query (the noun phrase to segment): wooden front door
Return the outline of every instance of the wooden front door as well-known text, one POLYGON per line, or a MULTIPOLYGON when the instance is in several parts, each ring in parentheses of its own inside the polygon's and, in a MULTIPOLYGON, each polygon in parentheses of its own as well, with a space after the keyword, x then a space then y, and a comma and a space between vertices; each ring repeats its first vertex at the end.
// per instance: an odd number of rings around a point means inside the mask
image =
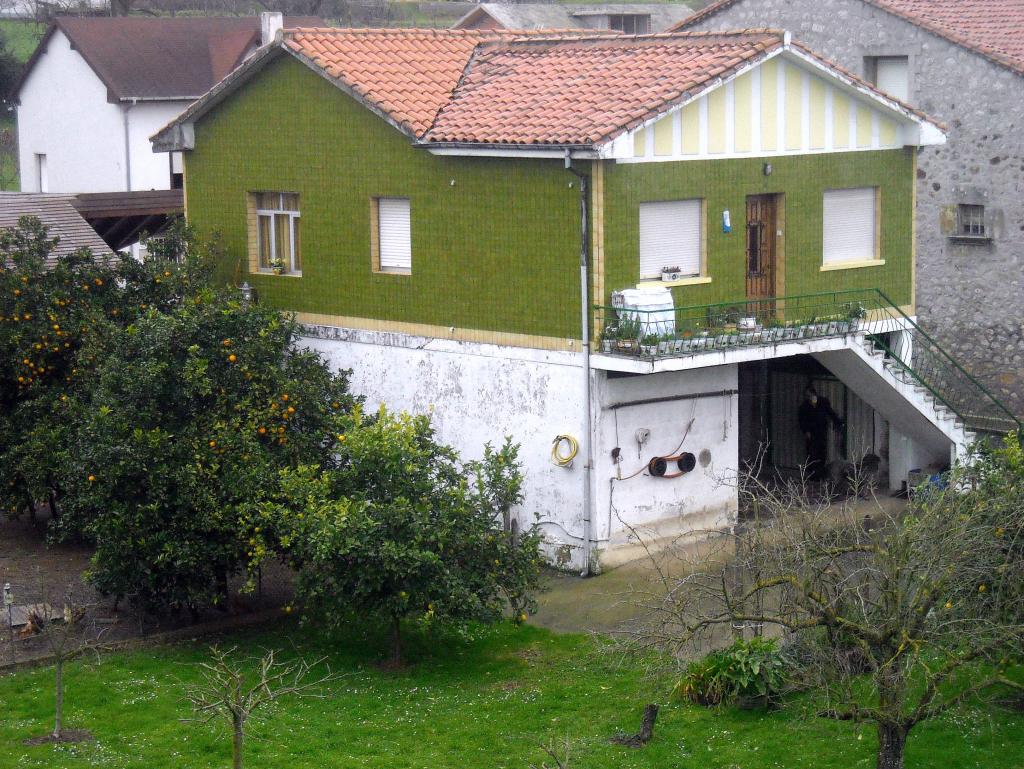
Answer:
POLYGON ((777 199, 775 195, 747 196, 746 203, 746 294, 748 299, 761 299, 773 297, 775 293, 776 269, 777 199))

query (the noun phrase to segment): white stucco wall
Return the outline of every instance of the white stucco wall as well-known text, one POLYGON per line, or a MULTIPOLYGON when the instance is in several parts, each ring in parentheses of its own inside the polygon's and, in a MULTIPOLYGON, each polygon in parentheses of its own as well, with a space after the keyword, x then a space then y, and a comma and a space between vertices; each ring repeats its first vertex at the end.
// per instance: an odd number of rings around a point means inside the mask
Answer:
POLYGON ((140 103, 132 106, 109 103, 105 86, 60 30, 56 30, 21 90, 18 111, 19 159, 22 191, 39 191, 36 154, 46 154, 49 192, 109 192, 126 190, 124 109, 128 109, 129 144, 131 151, 132 189, 166 189, 170 187, 168 155, 152 153, 148 137, 186 107, 188 102, 158 103, 140 103))
MULTIPOLYGON (((584 420, 582 356, 578 353, 546 351, 415 337, 401 334, 320 327, 302 342, 321 353, 335 367, 352 369, 352 391, 365 396, 369 410, 384 402, 390 409, 422 413, 431 411, 439 439, 457 448, 464 459, 480 458, 485 443, 500 444, 507 434, 521 444, 520 456, 526 477, 524 502, 515 514, 526 528, 539 516, 554 562, 572 568, 583 566, 583 456, 566 469, 550 462, 552 443, 557 434, 569 434, 582 442, 584 420)), ((608 380, 604 371, 592 372, 595 433, 592 518, 594 549, 604 552, 625 540, 622 522, 674 533, 726 523, 735 511, 735 489, 719 481, 735 471, 737 448, 735 394, 608 410, 611 403, 737 388, 736 366, 714 368, 608 380), (678 479, 653 479, 644 475, 616 484, 613 497, 609 492, 616 469, 610 453, 617 444, 623 448, 623 476, 639 468, 633 434, 637 427, 650 427, 653 437, 644 449, 644 462, 677 446, 691 415, 696 419, 683 448, 697 455, 706 447, 711 453, 712 463, 678 479)))
MULTIPOLYGON (((614 547, 628 539, 629 527, 637 527, 645 538, 679 535, 691 530, 716 529, 733 523, 737 505, 735 482, 738 452, 738 366, 723 365, 677 372, 599 379, 598 396, 601 408, 595 447, 596 486, 595 511, 597 537, 614 547), (653 477, 646 472, 630 478, 654 457, 688 452, 699 458, 704 451, 707 465, 699 461, 693 471, 676 478, 653 477), (649 431, 649 439, 639 451, 635 433, 641 429, 649 431), (619 446, 621 461, 618 469, 612 461, 611 452, 619 446), (663 399, 653 403, 635 402, 663 399)), ((670 463, 669 473, 678 471, 674 463, 670 463)))
POLYGON ((134 105, 128 110, 129 141, 131 166, 132 190, 170 189, 170 162, 168 153, 154 153, 149 138, 176 117, 188 107, 189 101, 180 102, 142 102, 134 105))

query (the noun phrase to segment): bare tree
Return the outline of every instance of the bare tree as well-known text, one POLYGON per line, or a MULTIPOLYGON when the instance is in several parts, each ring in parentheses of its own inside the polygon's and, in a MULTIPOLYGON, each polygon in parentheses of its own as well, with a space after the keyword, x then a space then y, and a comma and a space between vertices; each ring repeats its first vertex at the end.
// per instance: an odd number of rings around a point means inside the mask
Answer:
POLYGON ((231 724, 233 769, 243 769, 243 742, 247 723, 263 706, 287 696, 295 696, 320 698, 325 696, 318 688, 338 678, 327 665, 325 674, 313 678, 313 669, 324 663, 324 657, 311 662, 300 659, 284 662, 278 660, 273 649, 256 662, 256 670, 252 675, 246 672, 247 665, 244 661, 236 662, 233 658, 238 648, 221 649, 215 646, 211 650, 211 662, 198 664, 203 682, 189 689, 185 697, 193 706, 195 717, 185 721, 209 723, 221 717, 231 724))
MULTIPOLYGON (((63 609, 56 613, 51 604, 44 601, 32 607, 24 636, 40 639, 54 666, 55 684, 54 728, 48 737, 35 740, 41 742, 72 742, 91 739, 91 734, 82 730, 69 730, 64 727, 65 667, 67 663, 83 655, 94 654, 98 657, 102 647, 101 641, 104 631, 97 627, 94 604, 75 601, 70 592, 65 594, 61 603, 63 609)), ((45 597, 45 589, 39 592, 45 597)))
POLYGON ((876 503, 866 521, 853 505, 812 501, 801 482, 777 486, 746 477, 739 490, 752 519, 701 549, 652 556, 657 584, 640 597, 647 616, 625 633, 633 648, 657 647, 679 653, 688 647, 704 650, 723 641, 735 629, 784 635, 789 653, 798 659, 802 683, 811 690, 817 716, 875 725, 878 737, 877 769, 902 769, 906 738, 914 727, 973 697, 1005 687, 1023 689, 1004 675, 1007 660, 1022 651, 1024 631, 1018 602, 1024 570, 1020 537, 1024 527, 1024 507, 1017 500, 968 486, 972 478, 960 470, 947 489, 933 489, 897 512, 876 503))
POLYGON ((540 748, 544 753, 548 757, 540 764, 529 763, 529 769, 570 769, 571 747, 571 742, 567 734, 561 746, 553 739, 546 745, 541 745, 540 748), (553 763, 548 764, 547 759, 550 759, 553 763))

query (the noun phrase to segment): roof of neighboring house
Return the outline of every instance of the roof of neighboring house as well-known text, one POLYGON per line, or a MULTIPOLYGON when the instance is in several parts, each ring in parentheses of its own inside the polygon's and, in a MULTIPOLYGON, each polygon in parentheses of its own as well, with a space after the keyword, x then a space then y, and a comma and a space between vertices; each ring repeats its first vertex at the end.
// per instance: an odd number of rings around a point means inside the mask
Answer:
POLYGON ((59 243, 47 261, 52 264, 58 258, 68 255, 81 248, 88 248, 97 256, 112 254, 111 250, 75 208, 76 195, 68 194, 2 192, 0 196, 0 228, 15 228, 22 216, 35 216, 47 229, 50 237, 59 238, 59 243))
MULTIPOLYGON (((1024 75, 1024 3, 1019 0, 861 0, 866 3, 902 18, 938 36, 978 53, 1024 75)), ((741 0, 718 0, 676 25, 673 29, 685 29, 736 3, 741 0)))
POLYGON ((744 65, 783 45, 783 33, 762 30, 736 33, 697 33, 597 39, 517 41, 486 47, 475 57, 449 103, 441 110, 430 131, 423 138, 429 142, 585 145, 597 143, 630 129, 681 102, 711 82, 728 76, 744 65))
POLYGON ((661 3, 613 4, 589 5, 546 3, 481 3, 456 22, 452 28, 460 28, 475 22, 483 15, 489 16, 502 27, 509 29, 553 29, 581 27, 580 17, 599 15, 649 15, 651 19, 651 31, 662 31, 693 13, 690 7, 682 3, 665 2, 661 3))
POLYGON ((915 122, 941 125, 789 40, 787 33, 776 30, 749 30, 734 32, 691 32, 638 36, 579 31, 527 33, 495 30, 404 30, 298 29, 286 31, 281 45, 266 47, 152 137, 156 151, 189 149, 194 141, 193 122, 240 88, 265 64, 289 53, 419 143, 575 147, 600 145, 698 96, 738 72, 786 49, 915 122))
MULTIPOLYGON (((16 97, 36 62, 44 53, 52 35, 59 29, 106 86, 111 100, 192 100, 203 94, 239 65, 247 54, 260 44, 260 18, 253 17, 195 17, 173 18, 131 17, 60 17, 50 26, 26 65, 12 94, 16 97)), ((316 26, 323 21, 312 17, 285 17, 285 26, 316 26)))

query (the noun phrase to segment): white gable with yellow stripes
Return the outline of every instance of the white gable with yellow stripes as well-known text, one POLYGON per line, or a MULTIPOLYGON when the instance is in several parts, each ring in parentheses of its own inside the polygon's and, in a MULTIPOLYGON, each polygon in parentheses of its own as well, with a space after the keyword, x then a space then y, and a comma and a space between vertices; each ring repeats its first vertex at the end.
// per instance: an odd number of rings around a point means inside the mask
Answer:
POLYGON ((726 79, 718 82, 671 110, 607 144, 602 155, 623 162, 653 162, 730 157, 767 156, 874 150, 945 143, 945 136, 936 125, 811 56, 788 46, 726 79))

